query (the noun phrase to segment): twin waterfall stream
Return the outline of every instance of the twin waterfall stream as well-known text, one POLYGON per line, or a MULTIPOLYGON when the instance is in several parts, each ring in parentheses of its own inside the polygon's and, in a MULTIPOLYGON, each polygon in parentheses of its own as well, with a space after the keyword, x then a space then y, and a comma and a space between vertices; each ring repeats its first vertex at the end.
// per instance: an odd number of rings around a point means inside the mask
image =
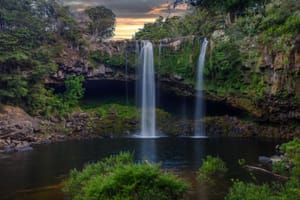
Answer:
MULTIPOLYGON (((157 133, 156 126, 156 89, 155 76, 154 61, 153 44, 149 41, 142 41, 140 45, 137 43, 136 47, 139 54, 138 59, 138 65, 137 74, 138 86, 136 87, 138 96, 138 103, 141 108, 141 132, 137 137, 148 138, 153 138, 161 136, 157 133)), ((204 115, 203 94, 203 74, 205 63, 205 59, 206 51, 208 44, 206 37, 202 43, 199 57, 197 65, 197 80, 196 87, 197 95, 196 93, 195 118, 195 126, 194 137, 205 137, 205 132, 203 124, 201 120, 204 115)), ((161 42, 160 47, 159 53, 161 53, 161 42)))

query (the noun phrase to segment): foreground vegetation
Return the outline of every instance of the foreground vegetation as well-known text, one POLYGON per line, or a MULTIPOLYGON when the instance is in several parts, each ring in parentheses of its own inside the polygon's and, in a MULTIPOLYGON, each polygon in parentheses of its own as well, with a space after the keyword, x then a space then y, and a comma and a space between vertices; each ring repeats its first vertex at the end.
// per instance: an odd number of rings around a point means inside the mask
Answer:
POLYGON ((198 179, 202 181, 209 182, 213 183, 215 178, 222 177, 223 177, 228 170, 225 163, 221 158, 217 157, 207 156, 203 161, 203 163, 199 170, 198 175, 198 179))
POLYGON ((273 200, 283 200, 300 199, 300 139, 295 139, 291 141, 280 146, 280 151, 284 156, 284 160, 279 162, 284 163, 285 168, 283 172, 282 170, 283 175, 286 175, 286 170, 290 171, 289 172, 289 178, 286 182, 282 183, 278 183, 273 185, 266 184, 260 185, 253 183, 248 183, 240 181, 235 181, 229 193, 225 199, 228 200, 238 200, 242 199, 249 200, 260 200, 264 199, 273 200))
POLYGON ((130 200, 178 200, 182 199, 188 188, 187 184, 180 180, 172 174, 166 172, 162 172, 159 168, 159 165, 150 163, 145 161, 135 164, 133 161, 133 155, 126 153, 121 153, 118 155, 112 156, 103 160, 103 161, 88 165, 81 171, 73 170, 70 174, 69 178, 67 179, 63 190, 71 199, 78 200, 125 200, 123 199, 130 200))

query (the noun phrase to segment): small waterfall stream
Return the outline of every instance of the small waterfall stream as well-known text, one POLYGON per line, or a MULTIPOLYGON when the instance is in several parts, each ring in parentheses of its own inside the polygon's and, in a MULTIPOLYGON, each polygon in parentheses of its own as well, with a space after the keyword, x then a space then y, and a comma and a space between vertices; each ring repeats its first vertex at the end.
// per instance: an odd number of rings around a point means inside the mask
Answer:
POLYGON ((141 107, 142 111, 141 122, 141 137, 156 137, 155 119, 156 121, 155 110, 156 106, 155 99, 156 92, 155 91, 155 76, 154 67, 153 46, 150 41, 142 41, 142 46, 140 54, 140 68, 139 73, 142 73, 138 76, 141 78, 141 107))
POLYGON ((205 59, 206 51, 208 43, 208 39, 207 41, 206 37, 202 43, 202 44, 200 53, 197 66, 197 79, 196 88, 197 92, 196 96, 195 117, 196 122, 195 123, 195 129, 194 136, 198 137, 202 137, 205 136, 205 130, 203 124, 200 120, 201 119, 202 119, 204 114, 203 95, 203 75, 205 63, 205 59))

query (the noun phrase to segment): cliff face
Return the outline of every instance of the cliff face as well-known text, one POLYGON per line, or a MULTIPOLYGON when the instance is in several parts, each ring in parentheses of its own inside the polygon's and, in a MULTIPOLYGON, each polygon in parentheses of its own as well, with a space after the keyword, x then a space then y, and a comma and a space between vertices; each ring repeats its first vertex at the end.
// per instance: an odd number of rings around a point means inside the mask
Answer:
MULTIPOLYGON (((212 70, 214 64, 211 60, 215 59, 213 54, 214 48, 218 48, 212 36, 210 43, 210 48, 207 57, 207 71, 205 77, 205 88, 206 98, 210 100, 224 102, 248 112, 255 120, 263 122, 278 122, 283 123, 293 121, 300 119, 300 105, 298 100, 300 96, 300 36, 297 36, 292 42, 293 49, 287 54, 280 52, 275 52, 264 46, 259 44, 255 47, 257 52, 255 57, 249 57, 241 61, 238 68, 231 69, 238 72, 233 75, 224 73, 217 68, 212 70), (231 79, 239 79, 235 82, 227 82, 231 79)), ((83 75, 86 81, 93 80, 104 80, 135 81, 136 78, 135 73, 138 61, 137 53, 140 48, 140 43, 137 41, 129 40, 127 41, 113 41, 99 44, 84 57, 65 55, 65 62, 62 62, 57 72, 52 75, 48 82, 51 83, 62 83, 67 75, 83 75)), ((194 87, 196 70, 196 65, 200 47, 200 42, 201 38, 191 37, 181 38, 157 41, 153 42, 155 47, 154 50, 156 73, 162 87, 175 93, 186 96, 193 96, 195 93, 194 87)), ((250 54, 252 50, 246 50, 246 52, 250 54)), ((244 47, 239 47, 242 53, 244 47)))
POLYGON ((271 95, 277 95, 282 92, 286 92, 287 94, 291 94, 300 97, 300 88, 299 84, 300 78, 299 74, 300 70, 300 35, 298 35, 292 42, 293 49, 287 54, 280 52, 281 53, 276 53, 265 48, 261 53, 261 57, 260 70, 263 72, 265 79, 269 86, 269 91, 267 92, 271 95))
POLYGON ((260 51, 260 56, 258 62, 258 69, 251 69, 256 70, 256 74, 262 78, 261 83, 263 86, 263 92, 261 96, 255 100, 254 104, 258 111, 260 109, 260 120, 275 122, 288 122, 292 120, 295 121, 300 119, 300 103, 299 105, 300 94, 300 34, 291 42, 292 49, 288 53, 280 52, 274 52, 266 47, 260 51))

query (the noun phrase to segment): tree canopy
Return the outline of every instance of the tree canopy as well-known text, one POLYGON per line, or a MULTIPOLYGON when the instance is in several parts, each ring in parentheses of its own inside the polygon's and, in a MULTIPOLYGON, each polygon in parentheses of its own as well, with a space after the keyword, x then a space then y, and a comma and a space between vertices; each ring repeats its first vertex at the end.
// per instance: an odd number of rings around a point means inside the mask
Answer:
POLYGON ((51 90, 47 91, 43 82, 45 77, 55 70, 60 53, 64 46, 78 46, 80 43, 80 32, 75 21, 66 7, 64 7, 54 0, 25 0, 21 1, 17 0, 1 0, 0 3, 0 92, 0 103, 12 103, 26 106, 30 111, 33 109, 46 109, 50 102, 57 102, 49 99, 55 98, 51 90))
POLYGON ((88 25, 89 33, 93 35, 95 38, 100 39, 105 39, 114 36, 114 33, 116 21, 116 17, 114 13, 109 9, 103 6, 96 6, 98 7, 93 7, 86 10, 85 12, 89 17, 91 20, 88 25))

